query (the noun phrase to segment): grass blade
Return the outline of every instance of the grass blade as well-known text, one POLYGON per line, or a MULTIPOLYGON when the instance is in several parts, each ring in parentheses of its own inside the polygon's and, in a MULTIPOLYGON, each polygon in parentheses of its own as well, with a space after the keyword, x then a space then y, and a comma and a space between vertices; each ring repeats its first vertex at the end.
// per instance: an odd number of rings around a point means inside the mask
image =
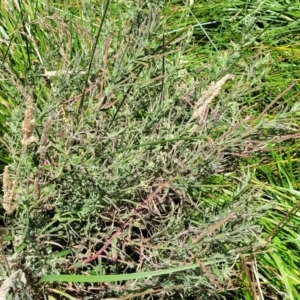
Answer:
POLYGON ((45 276, 41 278, 40 283, 47 282, 78 282, 82 283, 86 282, 90 283, 103 282, 108 282, 121 281, 133 279, 138 279, 156 276, 168 274, 181 271, 197 268, 199 264, 191 264, 188 265, 171 269, 166 269, 154 271, 145 272, 128 274, 116 275, 103 275, 97 276, 75 275, 51 275, 45 276))

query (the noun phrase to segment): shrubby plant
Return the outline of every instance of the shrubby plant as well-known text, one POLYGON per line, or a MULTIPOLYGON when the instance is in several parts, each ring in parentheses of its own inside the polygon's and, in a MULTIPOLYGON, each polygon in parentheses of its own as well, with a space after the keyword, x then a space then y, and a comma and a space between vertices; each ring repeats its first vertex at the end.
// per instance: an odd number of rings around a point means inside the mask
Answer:
MULTIPOLYGON (((273 206, 272 202, 265 201, 262 187, 253 183, 254 168, 248 168, 248 162, 257 159, 257 155, 273 150, 279 143, 297 137, 297 127, 286 128, 287 120, 295 113, 287 111, 274 117, 267 113, 280 97, 276 98, 258 115, 255 105, 244 107, 249 95, 259 92, 268 73, 271 57, 258 52, 246 60, 239 59, 245 55, 243 47, 233 44, 218 55, 208 55, 205 64, 200 65, 195 76, 195 68, 187 68, 186 56, 195 43, 193 27, 173 34, 166 31, 168 19, 162 17, 160 4, 149 3, 139 5, 125 3, 90 6, 82 4, 81 14, 74 8, 62 11, 55 5, 22 3, 11 16, 11 7, 7 4, 2 14, 6 17, 3 23, 7 34, 14 34, 7 48, 9 55, 2 58, 8 81, 7 91, 14 95, 16 104, 9 122, 9 131, 4 138, 12 160, 3 172, 3 221, 9 230, 3 241, 3 251, 7 258, 6 271, 18 270, 27 277, 20 288, 13 287, 13 294, 28 299, 50 293, 87 299, 124 296, 146 297, 160 293, 159 297, 197 297, 201 299, 224 297, 243 284, 242 270, 247 276, 245 282, 253 280, 250 276, 247 257, 261 247, 259 219, 273 206), (135 280, 118 277, 111 283, 92 280, 94 275, 132 274, 137 273, 135 280), (46 291, 38 281, 42 278, 43 282, 58 281, 63 283, 46 285, 46 291), (157 276, 140 276, 151 271, 161 271, 157 276), (86 280, 80 281, 76 275, 86 275, 86 280), (65 281, 62 274, 75 275, 65 281), (237 261, 243 262, 239 271, 237 261)), ((256 293, 255 287, 249 286, 249 293, 256 293)), ((280 96, 292 89, 292 84, 280 96)))

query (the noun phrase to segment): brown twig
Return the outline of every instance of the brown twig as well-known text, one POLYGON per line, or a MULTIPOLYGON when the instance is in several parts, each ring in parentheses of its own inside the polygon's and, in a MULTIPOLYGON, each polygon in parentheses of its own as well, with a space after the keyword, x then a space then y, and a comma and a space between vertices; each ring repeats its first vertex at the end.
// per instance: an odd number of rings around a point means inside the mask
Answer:
POLYGON ((207 276, 219 291, 224 291, 224 289, 218 282, 212 274, 208 269, 202 262, 202 261, 195 256, 191 251, 188 251, 189 254, 194 257, 196 261, 199 265, 201 269, 207 276))
POLYGON ((224 224, 230 219, 236 216, 235 212, 232 212, 224 218, 216 223, 211 227, 203 233, 193 241, 193 244, 195 244, 202 240, 205 237, 211 234, 216 230, 222 226, 224 224))

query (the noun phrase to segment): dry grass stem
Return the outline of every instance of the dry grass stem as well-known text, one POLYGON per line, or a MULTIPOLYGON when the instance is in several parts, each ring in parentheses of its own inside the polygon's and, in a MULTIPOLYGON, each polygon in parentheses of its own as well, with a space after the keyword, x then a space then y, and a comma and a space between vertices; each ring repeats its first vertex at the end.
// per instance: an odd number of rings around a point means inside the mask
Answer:
POLYGON ((22 145, 29 145, 37 140, 34 136, 35 121, 34 116, 34 105, 33 98, 29 95, 26 100, 25 105, 26 107, 24 120, 22 124, 22 129, 23 137, 22 142, 21 140, 22 145))
POLYGON ((34 181, 33 197, 35 201, 38 201, 40 198, 40 190, 39 179, 37 176, 34 181))
MULTIPOLYGON (((42 76, 47 78, 51 78, 52 77, 64 75, 65 77, 65 75, 69 75, 73 73, 74 73, 74 71, 68 70, 59 70, 57 71, 45 71, 43 75, 42 76)), ((80 74, 82 75, 86 74, 85 70, 80 72, 76 74, 80 74)))
POLYGON ((22 270, 18 270, 13 273, 7 278, 5 279, 0 288, 0 300, 5 300, 7 299, 7 295, 10 289, 13 285, 14 280, 18 277, 20 278, 22 275, 22 270))
POLYGON ((11 180, 10 181, 8 166, 5 166, 3 174, 3 201, 2 203, 3 207, 8 214, 12 214, 15 210, 17 207, 17 203, 13 201, 14 196, 13 189, 13 184, 11 180))
POLYGON ((199 100, 194 107, 194 112, 191 118, 191 120, 199 119, 201 121, 199 122, 204 122, 206 120, 207 112, 209 105, 214 98, 219 94, 222 87, 226 82, 228 80, 234 77, 230 74, 226 74, 226 75, 216 82, 212 82, 206 91, 204 92, 199 100))
POLYGON ((52 120, 53 116, 52 115, 48 117, 44 123, 43 130, 41 135, 40 144, 38 149, 38 153, 43 154, 46 152, 47 148, 47 144, 49 133, 50 128, 52 123, 52 120))

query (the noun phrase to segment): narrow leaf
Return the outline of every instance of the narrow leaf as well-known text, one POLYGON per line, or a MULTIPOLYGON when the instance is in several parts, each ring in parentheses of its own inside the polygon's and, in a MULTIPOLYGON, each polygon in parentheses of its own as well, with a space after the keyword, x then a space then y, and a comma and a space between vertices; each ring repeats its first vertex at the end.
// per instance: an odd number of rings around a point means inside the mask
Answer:
POLYGON ((170 269, 166 269, 154 271, 145 272, 128 274, 116 275, 101 275, 97 276, 77 275, 51 275, 45 276, 40 279, 39 283, 48 282, 78 282, 82 283, 86 282, 91 283, 102 282, 106 282, 121 281, 128 280, 145 278, 149 277, 162 275, 196 268, 198 267, 198 264, 190 264, 192 265, 187 265, 180 267, 170 269))

